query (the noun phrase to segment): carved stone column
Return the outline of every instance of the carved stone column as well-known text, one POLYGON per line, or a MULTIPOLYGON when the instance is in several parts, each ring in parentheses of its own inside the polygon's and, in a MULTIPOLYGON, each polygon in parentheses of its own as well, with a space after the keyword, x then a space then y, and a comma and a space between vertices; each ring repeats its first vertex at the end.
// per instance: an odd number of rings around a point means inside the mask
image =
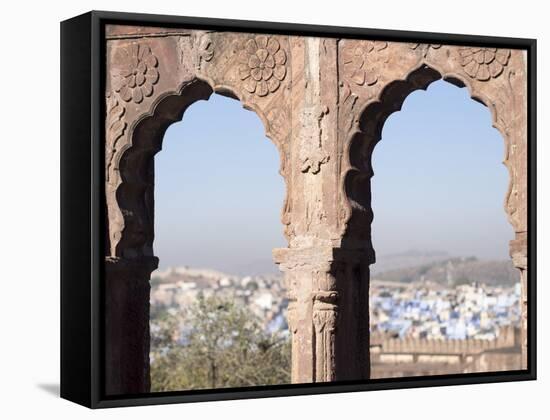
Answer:
POLYGON ((287 199, 283 221, 287 226, 285 230, 290 248, 274 250, 274 259, 284 273, 289 293, 288 321, 292 337, 292 383, 322 382, 338 380, 365 379, 369 377, 369 353, 368 266, 373 260, 369 242, 349 242, 345 236, 349 205, 343 189, 343 145, 338 127, 339 111, 338 40, 325 38, 290 37, 291 112, 289 116, 291 129, 286 161, 287 199))
POLYGON ((292 335, 292 383, 321 382, 340 380, 365 379, 369 377, 369 323, 368 300, 368 262, 363 253, 339 248, 325 247, 313 247, 297 249, 274 249, 274 258, 285 275, 290 300, 288 312, 289 329, 292 335))

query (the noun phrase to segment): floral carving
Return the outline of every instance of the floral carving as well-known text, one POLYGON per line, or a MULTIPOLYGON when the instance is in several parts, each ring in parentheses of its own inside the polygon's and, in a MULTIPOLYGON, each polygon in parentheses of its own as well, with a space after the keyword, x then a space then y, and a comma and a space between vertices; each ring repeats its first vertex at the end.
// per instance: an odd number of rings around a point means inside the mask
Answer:
POLYGON ((205 61, 207 62, 211 61, 214 55, 214 49, 212 41, 208 35, 204 35, 200 38, 199 49, 199 55, 200 59, 205 61))
POLYGON ((238 70, 240 79, 244 81, 243 86, 248 92, 253 93, 261 97, 265 96, 270 92, 275 92, 279 87, 286 74, 286 53, 281 47, 276 38, 264 35, 260 35, 250 39, 246 43, 243 50, 239 54, 239 60, 240 64, 238 70))
POLYGON ((214 55, 214 44, 212 40, 211 36, 209 32, 198 32, 193 34, 192 41, 195 51, 195 55, 194 59, 195 63, 195 68, 200 71, 204 62, 209 62, 213 59, 214 55))
POLYGON ((301 139, 300 156, 301 165, 300 169, 302 173, 318 174, 321 170, 322 165, 329 162, 330 156, 323 147, 322 136, 322 120, 329 112, 328 106, 321 109, 317 107, 312 107, 304 110, 302 118, 302 129, 305 137, 301 139))
POLYGON ((339 111, 340 115, 340 122, 342 126, 346 131, 352 128, 353 125, 356 118, 356 108, 357 102, 359 98, 350 88, 349 83, 340 82, 341 106, 339 111))
POLYGON ((125 102, 130 102, 141 103, 145 97, 151 96, 153 92, 153 87, 157 82, 159 78, 159 74, 157 69, 158 61, 151 51, 150 47, 146 45, 132 44, 127 47, 117 49, 113 57, 112 68, 112 87, 120 96, 125 102))
POLYGON ((377 41, 362 41, 355 43, 349 41, 343 49, 343 55, 344 75, 347 79, 360 86, 367 85, 374 85, 378 80, 378 75, 375 68, 376 56, 388 47, 387 42, 377 41))
POLYGON ((322 165, 330 160, 330 156, 323 150, 320 147, 310 151, 309 156, 302 159, 301 172, 306 173, 311 170, 311 174, 316 174, 320 172, 322 165))
POLYGON ((486 81, 492 78, 496 78, 502 73, 504 68, 508 63, 510 56, 510 50, 506 49, 471 47, 465 47, 460 49, 461 63, 466 73, 471 77, 481 81, 486 81))
POLYGON ((434 49, 436 50, 440 48, 441 48, 442 44, 430 44, 414 43, 410 45, 411 49, 416 50, 421 50, 422 52, 423 57, 426 57, 430 49, 434 49))
POLYGON ((109 179, 109 170, 111 166, 112 160, 116 151, 117 142, 124 134, 127 124, 123 119, 123 116, 125 112, 125 108, 121 105, 116 97, 109 92, 106 97, 107 115, 106 114, 107 140, 106 160, 107 180, 109 179))

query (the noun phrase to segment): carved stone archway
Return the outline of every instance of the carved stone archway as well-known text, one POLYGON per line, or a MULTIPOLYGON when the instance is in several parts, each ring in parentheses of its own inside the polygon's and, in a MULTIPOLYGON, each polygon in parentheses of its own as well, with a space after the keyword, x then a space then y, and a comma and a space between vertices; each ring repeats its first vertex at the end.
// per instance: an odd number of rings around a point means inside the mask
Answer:
POLYGON ((369 323, 368 312, 369 266, 375 261, 370 235, 372 212, 370 205, 371 154, 387 115, 398 109, 411 90, 423 88, 438 77, 469 88, 471 95, 491 108, 494 124, 503 135, 507 152, 505 161, 510 173, 510 186, 505 208, 517 235, 510 248, 514 263, 522 272, 524 324, 526 320, 527 237, 526 208, 526 81, 525 60, 521 51, 497 50, 374 41, 121 26, 107 26, 106 135, 106 214, 105 339, 105 387, 107 395, 149 392, 149 278, 158 261, 153 252, 153 222, 154 154, 160 150, 163 134, 170 124, 181 119, 187 106, 216 92, 235 98, 259 116, 271 141, 277 146, 287 190, 281 217, 289 247, 272 252, 290 286, 288 319, 292 337, 292 381, 298 383, 369 378, 369 323))
POLYGON ((388 116, 400 109, 406 97, 415 90, 424 89, 435 80, 443 79, 460 87, 466 87, 472 98, 488 107, 492 117, 492 124, 500 133, 504 142, 505 154, 503 162, 509 172, 509 185, 504 201, 504 209, 515 232, 515 238, 510 243, 510 255, 515 267, 519 269, 521 281, 522 357, 522 369, 527 369, 527 82, 525 53, 518 50, 448 46, 437 44, 414 44, 373 41, 342 40, 340 44, 340 67, 343 71, 340 94, 341 111, 340 134, 349 140, 346 145, 343 174, 346 194, 350 202, 350 212, 344 238, 354 246, 358 244, 368 251, 374 253, 371 241, 371 225, 373 217, 371 203, 372 153, 381 136, 383 126, 388 116))

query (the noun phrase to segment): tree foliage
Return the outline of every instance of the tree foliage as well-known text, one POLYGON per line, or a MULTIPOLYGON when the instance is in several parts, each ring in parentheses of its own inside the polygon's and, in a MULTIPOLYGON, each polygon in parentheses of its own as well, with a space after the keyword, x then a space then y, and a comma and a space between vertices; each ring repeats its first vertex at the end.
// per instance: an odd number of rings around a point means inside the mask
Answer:
POLYGON ((199 295, 197 302, 186 311, 171 312, 167 310, 156 312, 152 318, 151 331, 152 338, 151 365, 152 392, 192 389, 208 389, 226 387, 239 387, 290 383, 290 346, 288 338, 280 334, 270 334, 264 331, 258 318, 248 308, 235 305, 231 300, 214 296, 206 297, 199 295))

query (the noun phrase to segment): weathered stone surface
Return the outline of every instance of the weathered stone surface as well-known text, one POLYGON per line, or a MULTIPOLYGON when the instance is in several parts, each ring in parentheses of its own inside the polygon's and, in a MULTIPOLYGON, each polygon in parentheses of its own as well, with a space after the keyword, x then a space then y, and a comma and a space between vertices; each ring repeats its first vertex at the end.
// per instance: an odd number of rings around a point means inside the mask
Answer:
POLYGON ((106 276, 105 293, 105 391, 107 395, 124 394, 135 394, 150 389, 149 364, 149 310, 150 288, 149 280, 151 272, 157 268, 158 261, 156 257, 147 257, 131 260, 107 257, 105 263, 105 272, 106 276))
MULTIPOLYGON (((153 259, 154 155, 161 149, 163 135, 168 126, 182 117, 187 107, 215 92, 235 98, 261 118, 267 135, 278 149, 286 191, 281 218, 289 249, 274 250, 274 258, 288 278, 290 299, 289 317, 293 346, 292 379, 294 383, 369 378, 368 290, 370 265, 375 259, 370 233, 372 218, 370 183, 372 175, 371 156, 387 117, 400 108, 407 95, 441 78, 468 89, 472 97, 490 108, 494 125, 502 135, 506 152, 504 161, 511 178, 504 208, 517 236, 511 244, 511 257, 522 273, 524 323, 526 327, 527 231, 527 160, 526 65, 523 51, 498 49, 361 40, 115 26, 107 27, 106 134, 106 211, 109 229, 106 233, 107 265, 121 268, 107 270, 108 370, 120 368, 120 355, 130 351, 132 366, 107 374, 109 392, 148 391, 148 359, 142 356, 148 347, 145 318, 136 323, 125 309, 111 307, 123 295, 126 309, 134 304, 136 313, 147 314, 149 302, 143 297, 152 266, 142 263, 153 259), (116 331, 124 331, 124 338, 118 340, 116 331), (132 302, 135 287, 141 290, 132 302)), ((527 341, 524 327, 524 356, 527 341)))

